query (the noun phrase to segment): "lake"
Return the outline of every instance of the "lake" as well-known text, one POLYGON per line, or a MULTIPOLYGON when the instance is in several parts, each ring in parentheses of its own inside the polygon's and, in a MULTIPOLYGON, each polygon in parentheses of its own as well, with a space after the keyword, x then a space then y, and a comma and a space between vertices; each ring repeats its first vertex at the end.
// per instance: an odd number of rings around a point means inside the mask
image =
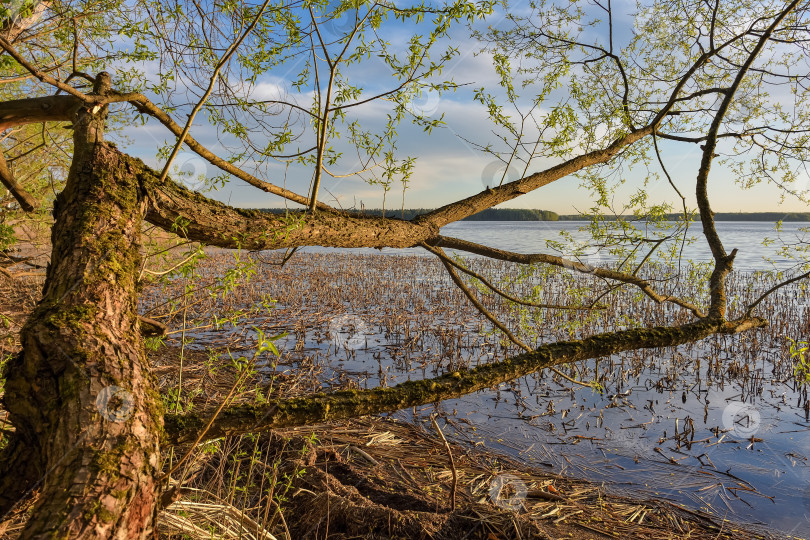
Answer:
MULTIPOLYGON (((706 383, 708 362, 698 360, 716 353, 717 343, 688 347, 675 363, 670 355, 657 358, 648 354, 643 367, 618 390, 601 395, 589 389, 575 387, 572 391, 549 388, 528 378, 499 392, 481 393, 441 404, 444 411, 461 422, 455 421, 456 437, 513 455, 530 464, 549 464, 557 470, 607 484, 615 488, 662 497, 739 521, 762 524, 789 534, 810 534, 810 428, 799 391, 773 374, 768 357, 782 352, 764 347, 752 368, 759 371, 758 387, 753 393, 732 383, 706 383), (671 436, 683 430, 686 421, 691 439, 706 442, 674 445, 671 436), (675 367, 680 381, 667 380, 666 375, 675 367), (728 432, 713 437, 712 429, 717 427, 728 432), (519 410, 531 401, 530 410, 519 410), (550 402, 555 413, 547 415, 550 402)), ((547 252, 546 240, 559 240, 561 230, 570 232, 577 241, 587 237, 578 231, 584 222, 458 222, 442 228, 442 234, 520 253, 547 252)), ((791 270, 797 262, 780 255, 777 245, 763 246, 764 237, 777 238, 772 222, 717 222, 718 232, 728 252, 737 247, 735 271, 744 272, 773 269, 791 270)), ((698 241, 683 250, 684 259, 706 262, 712 259, 698 223, 690 230, 698 241)), ((809 338, 803 333, 810 303, 805 299, 784 315, 795 319, 793 339, 809 338)), ((784 223, 779 236, 785 242, 806 242, 805 223, 784 223)), ((357 249, 355 253, 393 255, 424 255, 424 249, 357 249)), ((723 340, 728 347, 724 360, 734 356, 735 345, 723 340)), ((328 253, 339 250, 308 248, 311 252, 328 253)), ((603 263, 590 257, 584 262, 603 263)))
MULTIPOLYGON (((546 242, 550 240, 560 240, 560 231, 569 232, 578 240, 584 243, 588 237, 578 230, 587 223, 578 221, 536 222, 498 222, 460 221, 441 228, 441 235, 452 236, 505 250, 521 253, 549 252, 546 242)), ((763 257, 770 257, 777 268, 786 269, 796 263, 779 255, 775 246, 768 247, 761 245, 765 237, 775 239, 777 235, 771 222, 716 222, 717 230, 728 252, 735 248, 739 250, 735 263, 735 269, 749 271, 773 268, 763 261, 763 257)), ((690 236, 698 241, 685 247, 683 254, 684 258, 699 261, 711 261, 711 254, 702 235, 699 222, 690 226, 690 236)), ((400 249, 384 248, 380 250, 370 248, 346 250, 314 247, 304 251, 324 253, 330 252, 375 253, 394 255, 422 255, 427 253, 419 248, 400 249)), ((785 242, 810 241, 810 233, 806 233, 801 229, 810 228, 808 223, 787 222, 783 224, 780 234, 785 242)))
MULTIPOLYGON (((756 524, 787 534, 810 534, 810 406, 806 389, 795 384, 788 338, 807 339, 810 328, 810 298, 806 289, 793 284, 761 305, 772 326, 739 336, 718 336, 677 348, 634 351, 559 368, 568 375, 585 381, 598 380, 604 391, 573 385, 547 371, 439 405, 445 431, 459 440, 508 454, 529 464, 605 484, 606 488, 642 497, 663 498, 737 522, 756 524)), ((518 353, 515 347, 502 343, 448 278, 440 264, 422 249, 344 249, 306 248, 283 267, 269 263, 279 253, 261 253, 256 280, 243 297, 211 304, 212 310, 256 304, 268 295, 279 301, 269 315, 256 318, 234 331, 231 341, 251 336, 250 324, 272 334, 286 329, 291 334, 277 343, 283 359, 272 371, 311 369, 313 385, 323 388, 368 387, 433 376, 452 369, 463 369, 518 353)), ((620 294, 603 316, 593 318, 581 312, 548 313, 526 325, 537 333, 525 338, 534 344, 636 325, 678 324, 690 319, 684 311, 640 301, 632 290, 620 294)), ((772 224, 760 222, 720 222, 717 229, 728 250, 739 248, 729 295, 743 303, 771 286, 770 277, 753 271, 773 268, 790 272, 797 264, 761 240, 775 236, 772 224)), ((583 241, 578 222, 461 222, 442 228, 442 234, 522 253, 547 251, 546 240, 558 240, 560 231, 571 232, 575 242, 583 241)), ((472 257, 469 265, 524 293, 541 284, 544 295, 556 301, 564 300, 574 278, 565 270, 549 276, 521 276, 517 266, 472 257)), ((803 241, 802 223, 785 223, 780 235, 787 242, 803 241)), ((429 406, 397 413, 398 417, 422 423, 436 408, 429 406)), ((710 252, 700 244, 685 247, 684 259, 708 262, 710 252)), ((504 319, 515 312, 504 301, 487 306, 504 319)), ((680 284, 688 294, 700 294, 699 284, 685 280, 680 284)), ((200 331, 198 346, 224 338, 200 331)), ((590 254, 585 263, 611 262, 611 256, 590 254)), ((577 274, 580 284, 596 283, 593 276, 577 274)))

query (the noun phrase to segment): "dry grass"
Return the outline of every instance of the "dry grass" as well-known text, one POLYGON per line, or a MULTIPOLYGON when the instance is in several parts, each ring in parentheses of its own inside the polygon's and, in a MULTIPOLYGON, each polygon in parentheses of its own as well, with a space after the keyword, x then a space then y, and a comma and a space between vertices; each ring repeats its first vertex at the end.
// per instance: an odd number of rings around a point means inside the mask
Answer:
MULTIPOLYGON (((239 538, 233 525, 234 505, 241 510, 243 538, 258 531, 270 531, 278 538, 462 538, 503 539, 536 538, 741 539, 768 538, 766 534, 742 529, 728 522, 663 501, 643 501, 607 494, 594 484, 531 468, 500 456, 452 444, 458 482, 456 511, 449 506, 452 476, 444 443, 433 433, 425 433, 416 425, 385 418, 363 418, 351 422, 304 427, 222 442, 214 453, 200 454, 200 460, 189 466, 194 479, 181 490, 183 499, 205 504, 206 513, 219 507, 219 519, 206 514, 206 523, 223 522, 208 533, 218 538, 239 538), (526 499, 519 496, 509 503, 509 488, 519 481, 526 490, 526 499), (499 479, 509 480, 502 491, 497 490, 499 479), (268 502, 273 496, 282 502, 280 507, 268 502), (505 498, 508 503, 492 504, 505 498)), ((177 502, 161 515, 162 531, 168 538, 175 537, 167 517, 188 510, 177 502)))

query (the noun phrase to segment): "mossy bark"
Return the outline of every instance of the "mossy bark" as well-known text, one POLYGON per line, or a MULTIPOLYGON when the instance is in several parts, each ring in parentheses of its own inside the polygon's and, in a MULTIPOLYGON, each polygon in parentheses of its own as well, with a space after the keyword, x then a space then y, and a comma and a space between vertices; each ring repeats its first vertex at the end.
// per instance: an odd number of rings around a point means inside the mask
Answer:
POLYGON ((174 230, 188 239, 219 247, 255 250, 277 249, 301 246, 352 247, 412 247, 438 234, 438 228, 430 225, 420 225, 398 219, 323 212, 313 214, 300 211, 282 215, 247 209, 238 209, 207 198, 200 194, 186 189, 169 179, 159 183, 157 174, 141 164, 143 182, 149 192, 149 206, 146 218, 150 223, 169 231, 174 230))
POLYGON ((80 109, 74 122, 75 155, 65 188, 56 199, 52 235, 53 250, 41 301, 21 331, 23 352, 7 365, 4 404, 16 433, 0 459, 0 516, 31 493, 38 493, 31 515, 22 534, 22 538, 142 538, 151 534, 156 511, 159 441, 162 425, 160 400, 146 364, 136 310, 136 279, 140 262, 140 238, 146 206, 144 194, 129 159, 101 141, 106 111, 80 109))

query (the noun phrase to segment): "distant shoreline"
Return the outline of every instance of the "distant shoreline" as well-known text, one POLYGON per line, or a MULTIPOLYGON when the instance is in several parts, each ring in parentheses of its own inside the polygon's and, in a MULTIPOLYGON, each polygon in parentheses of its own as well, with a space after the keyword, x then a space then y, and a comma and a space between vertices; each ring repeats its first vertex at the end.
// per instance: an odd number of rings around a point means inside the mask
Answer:
MULTIPOLYGON (((468 217, 461 221, 575 221, 590 220, 590 216, 576 215, 560 215, 550 210, 524 209, 494 209, 490 208, 468 217)), ((810 222, 810 212, 755 212, 751 213, 733 212, 717 212, 714 216, 715 221, 792 222, 810 222)), ((432 209, 404 209, 386 210, 384 216, 388 217, 409 220, 420 214, 430 212, 432 209)), ((351 211, 359 215, 374 216, 382 216, 384 212, 380 209, 365 209, 361 211, 351 211)), ((265 212, 278 213, 284 213, 286 209, 278 208, 263 208, 258 210, 265 212)), ((665 217, 670 221, 682 221, 682 214, 669 214, 665 217)), ((609 221, 616 220, 617 216, 602 216, 604 220, 609 221)), ((634 216, 618 216, 627 219, 632 220, 634 216)), ((695 220, 699 220, 699 216, 696 216, 695 220)))

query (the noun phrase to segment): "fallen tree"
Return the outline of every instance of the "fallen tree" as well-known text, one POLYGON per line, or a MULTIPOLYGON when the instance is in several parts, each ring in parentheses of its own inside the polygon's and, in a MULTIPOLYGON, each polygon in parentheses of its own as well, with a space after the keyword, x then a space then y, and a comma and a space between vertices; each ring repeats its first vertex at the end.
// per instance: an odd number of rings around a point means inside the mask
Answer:
MULTIPOLYGON (((729 138, 756 145, 771 138, 763 153, 795 151, 773 135, 786 129, 736 123, 733 115, 751 104, 750 90, 769 77, 800 87, 803 74, 780 73, 758 60, 784 46, 806 41, 805 6, 797 1, 753 6, 759 16, 735 29, 721 25, 717 8, 700 11, 693 21, 694 41, 684 29, 687 48, 676 76, 663 72, 655 83, 668 86, 664 100, 629 86, 626 64, 613 50, 576 42, 541 26, 516 25, 511 34, 491 36, 502 46, 524 54, 532 42, 550 58, 571 46, 586 56, 558 62, 568 68, 602 62, 617 69, 604 101, 615 106, 605 115, 617 121, 604 140, 568 141, 566 153, 555 165, 488 188, 408 221, 359 215, 330 207, 318 199, 320 178, 329 164, 330 120, 349 104, 326 96, 313 113, 316 141, 310 164, 315 170, 310 194, 302 195, 259 178, 210 151, 188 134, 192 122, 233 53, 267 13, 268 2, 241 13, 242 28, 213 66, 209 84, 183 127, 142 93, 116 89, 108 72, 90 76, 73 68, 68 77, 57 77, 18 49, 30 41, 42 11, 30 14, 30 28, 21 29, 19 18, 7 22, 0 49, 39 88, 60 94, 0 101, 0 126, 7 130, 34 123, 70 123, 73 139, 70 172, 54 203, 51 257, 41 301, 21 332, 23 352, 6 364, 3 403, 13 430, 0 458, 0 516, 36 495, 23 537, 144 538, 152 533, 163 489, 161 447, 227 435, 384 412, 460 396, 563 363, 643 348, 674 346, 721 333, 741 333, 768 324, 756 316, 756 301, 731 319, 724 285, 737 251, 727 252, 716 231, 707 186, 719 141, 729 138), (423 247, 440 255, 443 246, 526 264, 545 264, 594 275, 615 286, 632 286, 657 303, 672 303, 691 314, 692 322, 680 326, 631 329, 529 348, 526 353, 469 370, 386 388, 281 399, 260 407, 230 406, 212 418, 165 413, 145 356, 137 306, 144 223, 210 246, 259 250, 305 246, 356 247, 423 247), (702 229, 715 261, 701 306, 677 295, 657 291, 654 283, 639 277, 639 269, 665 239, 628 238, 629 248, 654 244, 637 267, 595 267, 575 258, 548 253, 522 255, 439 235, 440 227, 576 174, 598 178, 598 166, 626 158, 631 149, 657 154, 658 138, 702 144, 702 160, 694 185, 702 229), (186 189, 169 177, 169 163, 159 173, 104 140, 108 111, 116 103, 155 119, 176 139, 169 160, 184 146, 226 173, 261 190, 307 207, 279 215, 235 208, 186 189), (93 82, 90 93, 70 84, 73 79, 93 82), (723 87, 706 74, 718 68, 723 87)), ((311 48, 327 56, 331 94, 338 60, 327 52, 337 43, 343 55, 369 18, 358 16, 344 37, 327 44, 314 14, 310 25, 311 48)), ((26 211, 37 205, 8 167, 0 167, 3 184, 26 211)), ((447 16, 461 17, 458 5, 448 5, 447 16)), ((807 120, 799 118, 789 131, 798 133, 807 120)), ((372 4, 366 16, 390 7, 372 4)), ((527 144, 518 138, 512 154, 527 144)), ((492 322, 513 338, 502 322, 492 322)), ((562 128, 549 139, 563 137, 562 128)), ((547 150, 553 156, 558 140, 547 150)), ((594 84, 605 81, 597 72, 594 84)), ((769 294, 785 284, 776 282, 769 294)), ((576 131, 576 119, 567 128, 576 131)))

